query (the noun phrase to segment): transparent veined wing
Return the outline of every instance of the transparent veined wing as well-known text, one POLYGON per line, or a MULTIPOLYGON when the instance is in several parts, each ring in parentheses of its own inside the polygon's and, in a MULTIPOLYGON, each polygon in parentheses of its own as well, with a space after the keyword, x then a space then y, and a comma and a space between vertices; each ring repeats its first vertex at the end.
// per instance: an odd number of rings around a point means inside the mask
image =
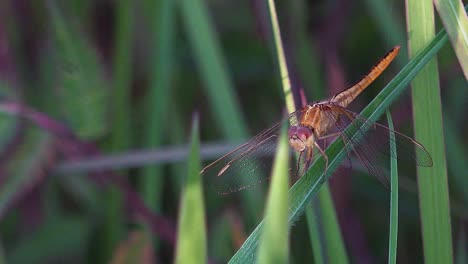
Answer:
POLYGON ((267 181, 270 176, 271 167, 278 142, 279 133, 283 125, 293 126, 297 124, 300 117, 304 110, 302 109, 290 114, 269 128, 261 132, 248 141, 205 167, 201 172, 203 177, 207 177, 208 184, 217 192, 221 194, 227 194, 245 189, 267 181))
POLYGON ((327 134, 338 133, 345 143, 348 151, 354 152, 357 157, 367 169, 371 175, 375 177, 386 186, 388 186, 389 178, 387 167, 387 163, 390 156, 407 162, 409 161, 418 166, 429 167, 433 164, 432 159, 430 155, 423 145, 410 137, 391 129, 384 125, 370 121, 356 113, 339 106, 331 104, 327 104, 323 109, 323 116, 331 121, 333 125, 327 134), (392 131, 395 135, 396 153, 392 152, 390 145, 390 134, 392 131), (347 128, 352 123, 354 129, 347 130, 347 128))

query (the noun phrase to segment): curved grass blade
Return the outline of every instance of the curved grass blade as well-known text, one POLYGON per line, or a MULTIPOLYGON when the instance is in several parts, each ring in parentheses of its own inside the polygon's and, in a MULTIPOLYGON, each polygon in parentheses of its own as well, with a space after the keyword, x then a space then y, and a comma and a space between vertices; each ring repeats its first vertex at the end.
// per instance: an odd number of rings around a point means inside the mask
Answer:
MULTIPOLYGON (((391 174, 390 185, 391 194, 390 201, 390 221, 389 244, 389 249, 388 264, 395 264, 397 257, 397 247, 398 225, 398 174, 397 157, 391 157, 390 162, 390 176, 391 174)), ((395 143, 395 134, 391 131, 389 137, 390 145, 390 152, 395 153, 395 155, 398 155, 397 151, 397 147, 395 143)), ((390 112, 387 109, 386 116, 387 114, 388 125, 390 129, 394 129, 393 123, 390 112)))
MULTIPOLYGON (((323 237, 312 236, 311 239, 315 242, 312 246, 314 250, 314 256, 318 259, 322 259, 326 256, 331 263, 349 263, 347 255, 336 214, 330 191, 326 182, 324 187, 320 190, 317 202, 318 208, 307 207, 310 212, 306 215, 309 226, 309 233, 323 234, 323 237), (319 221, 323 225, 318 224, 319 221), (316 211, 318 214, 314 215, 316 211)), ((276 10, 273 0, 268 0, 270 19, 272 24, 272 28, 275 44, 277 60, 279 65, 280 75, 282 78, 282 87, 288 112, 292 112, 296 111, 292 93, 290 80, 284 52, 276 10)), ((298 2, 298 6, 304 3, 298 2)), ((310 41, 306 42, 310 45, 310 41)), ((315 86, 320 88, 320 85, 315 86)))
MULTIPOLYGON (((376 121, 390 105, 406 89, 409 83, 430 60, 436 55, 439 50, 447 41, 447 35, 443 29, 439 34, 406 65, 400 72, 376 97, 360 114, 362 116, 372 121, 376 121)), ((327 148, 326 153, 329 159, 329 164, 326 176, 324 173, 324 160, 321 156, 316 160, 308 171, 296 183, 289 191, 290 200, 289 222, 291 226, 302 213, 306 205, 310 200, 318 191, 329 175, 338 167, 345 156, 345 151, 343 142, 339 139, 334 142, 327 148)), ((259 231, 263 227, 263 222, 261 222, 230 261, 230 263, 249 263, 254 261, 253 257, 258 243, 259 231)), ((355 126, 347 129, 351 129, 356 130, 355 126)))
POLYGON ((207 263, 206 231, 205 224, 205 212, 201 176, 199 172, 201 168, 199 152, 199 129, 197 116, 195 117, 192 126, 191 148, 188 167, 188 173, 182 196, 178 225, 176 259, 175 263, 207 263))
POLYGON ((433 0, 434 4, 444 25, 444 27, 447 31, 456 55, 460 64, 466 80, 468 78, 468 18, 466 12, 463 7, 463 4, 461 0, 433 0))
POLYGON ((265 214, 265 226, 262 232, 262 236, 258 252, 257 263, 287 263, 288 259, 288 235, 289 231, 288 218, 288 182, 289 174, 288 170, 289 166, 289 147, 286 138, 286 126, 283 126, 275 159, 270 187, 265 214))

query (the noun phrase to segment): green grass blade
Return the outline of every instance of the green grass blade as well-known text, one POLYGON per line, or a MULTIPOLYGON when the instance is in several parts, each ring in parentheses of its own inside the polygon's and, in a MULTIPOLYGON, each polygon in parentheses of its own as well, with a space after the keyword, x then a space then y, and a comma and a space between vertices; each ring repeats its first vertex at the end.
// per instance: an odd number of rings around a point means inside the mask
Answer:
POLYGON ((215 31, 211 22, 207 9, 203 0, 181 0, 179 3, 186 30, 194 52, 198 66, 207 90, 208 98, 215 115, 216 119, 226 136, 230 139, 247 138, 247 131, 244 120, 239 113, 241 113, 234 91, 232 83, 227 73, 226 64, 224 60, 217 40, 215 36, 215 31))
POLYGON ((175 263, 207 263, 207 250, 205 214, 201 176, 199 172, 201 169, 200 156, 199 131, 198 118, 195 116, 192 126, 191 147, 188 168, 188 173, 184 188, 179 215, 176 259, 175 263))
MULTIPOLYGON (((319 208, 321 212, 318 216, 312 216, 315 217, 321 217, 321 222, 324 229, 323 233, 324 235, 323 243, 317 251, 323 250, 328 260, 332 263, 348 263, 346 251, 337 219, 330 191, 326 183, 320 192, 318 197, 320 206, 319 208)), ((268 3, 269 7, 269 11, 274 39, 276 53, 282 81, 282 87, 288 112, 293 112, 296 110, 294 104, 293 96, 291 90, 291 84, 287 67, 286 62, 277 15, 273 0, 269 0, 268 3)))
POLYGON ((467 14, 464 8, 461 0, 433 0, 434 3, 450 39, 456 55, 464 73, 465 79, 468 79, 468 19, 467 14))
POLYGON ((112 108, 113 128, 111 137, 113 150, 121 150, 125 149, 131 145, 131 108, 130 96, 131 75, 132 35, 133 16, 132 18, 133 8, 131 2, 121 0, 116 2, 117 7, 116 28, 116 35, 114 51, 113 70, 114 87, 112 96, 113 102, 112 108))
MULTIPOLYGON (((216 121, 222 130, 225 137, 231 141, 247 138, 248 134, 245 120, 244 119, 234 92, 233 85, 227 73, 226 64, 222 55, 218 41, 206 7, 204 0, 180 0, 179 6, 188 36, 200 73, 205 84, 204 87, 208 96, 208 100, 216 121)), ((245 192, 241 194, 243 202, 246 206, 246 222, 253 225, 256 217, 263 202, 263 197, 260 187, 258 192, 245 192)))
POLYGON ((269 13, 270 17, 274 40, 274 45, 277 57, 280 74, 282 82, 282 87, 285 98, 286 106, 289 112, 295 111, 294 101, 293 96, 291 90, 291 83, 289 77, 289 73, 287 68, 281 36, 277 15, 274 0, 268 0, 269 13))
MULTIPOLYGON (((175 3, 171 0, 163 0, 153 7, 152 12, 155 22, 153 28, 154 43, 156 47, 152 62, 152 78, 151 86, 148 98, 146 102, 147 116, 146 142, 145 147, 157 148, 162 143, 163 131, 160 126, 168 120, 168 107, 171 100, 170 93, 170 85, 172 73, 173 56, 174 36, 175 29, 174 25, 175 19, 175 3)), ((159 211, 162 194, 162 183, 161 167, 153 166, 146 166, 142 172, 142 178, 140 182, 140 190, 142 191, 145 202, 152 209, 159 211)))
MULTIPOLYGON (((439 74, 435 58, 429 62, 412 81, 412 92, 415 139, 424 145, 433 158, 434 164, 431 168, 417 167, 423 245, 425 263, 453 263, 453 253, 450 217, 450 212, 444 139, 439 81, 439 74)), ((435 34, 434 11, 432 1, 406 0, 407 14, 407 25, 409 54, 411 58, 429 43, 435 34)))
POLYGON ((317 200, 312 200, 311 206, 306 206, 305 211, 308 228, 309 236, 311 243, 313 253, 314 263, 319 264, 323 264, 327 262, 325 262, 324 253, 325 255, 322 239, 323 233, 322 235, 323 230, 321 227, 321 222, 319 222, 320 218, 318 212, 314 212, 313 210, 318 211, 319 205, 317 200))
POLYGON ((321 231, 323 234, 323 246, 325 250, 327 263, 349 263, 348 257, 343 239, 335 211, 332 196, 328 184, 324 183, 318 193, 320 215, 316 217, 320 217, 322 222, 321 231))
MULTIPOLYGON (((314 254, 315 263, 323 263, 325 260, 332 263, 349 263, 344 241, 341 233, 328 183, 325 183, 319 192, 315 202, 311 202, 312 206, 306 206, 306 216, 309 232, 309 236, 311 241, 314 254)), ((296 60, 303 66, 298 68, 303 70, 302 77, 305 86, 311 90, 311 94, 316 98, 324 98, 324 84, 321 75, 319 64, 319 59, 313 47, 307 31, 307 21, 306 7, 304 1, 295 1, 294 10, 294 16, 297 21, 297 25, 293 25, 297 39, 298 44, 295 48, 296 56, 296 60)))
MULTIPOLYGON (((113 93, 111 94, 112 102, 112 132, 110 136, 110 147, 112 151, 121 151, 130 147, 131 143, 131 112, 132 112, 130 99, 131 69, 132 39, 131 35, 133 19, 132 14, 133 12, 132 3, 124 0, 116 1, 116 36, 114 49, 113 72, 113 93)), ((124 230, 123 217, 123 197, 119 190, 116 186, 110 186, 108 191, 105 194, 105 205, 104 203, 106 221, 103 236, 103 244, 104 250, 102 250, 103 257, 107 259, 112 254, 115 247, 123 236, 124 230)))
POLYGON ((265 223, 258 251, 258 263, 288 263, 288 235, 289 231, 288 218, 288 202, 289 156, 289 147, 286 138, 286 127, 283 127, 281 134, 273 168, 272 179, 265 212, 265 223))
MULTIPOLYGON (((389 249, 388 264, 395 264, 397 259, 397 248, 398 226, 398 166, 396 157, 391 157, 390 162, 390 172, 391 176, 390 189, 390 221, 389 244, 389 249)), ((396 153, 397 156, 397 150, 395 142, 395 134, 392 132, 389 139, 390 141, 390 153, 396 153)), ((390 112, 387 109, 387 117, 389 128, 393 130, 394 128, 393 123, 390 112)))
MULTIPOLYGON (((434 57, 439 50, 447 41, 446 31, 442 31, 419 53, 403 68, 400 72, 376 97, 361 113, 362 116, 367 118, 372 121, 376 121, 399 95, 404 92, 409 83, 422 68, 426 65, 428 61, 434 57)), ((307 172, 296 183, 289 191, 290 202, 289 221, 291 226, 302 213, 306 205, 310 200, 318 191, 325 181, 327 177, 323 176, 324 168, 324 161, 322 157, 319 157, 307 172)), ((259 233, 263 223, 260 223, 243 245, 233 257, 229 263, 243 263, 252 262, 258 241, 259 233)), ((327 148, 326 153, 329 158, 329 166, 327 176, 333 173, 345 156, 345 150, 342 140, 336 140, 327 148)))

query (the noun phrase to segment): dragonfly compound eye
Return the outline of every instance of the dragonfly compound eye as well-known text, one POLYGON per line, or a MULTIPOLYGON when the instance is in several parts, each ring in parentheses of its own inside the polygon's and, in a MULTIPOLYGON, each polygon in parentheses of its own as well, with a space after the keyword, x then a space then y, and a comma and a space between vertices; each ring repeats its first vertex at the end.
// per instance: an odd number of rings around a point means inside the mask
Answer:
POLYGON ((309 139, 312 134, 309 128, 298 126, 293 126, 289 128, 288 132, 289 142, 290 146, 296 150, 296 151, 300 152, 304 151, 307 146, 306 145, 307 140, 309 139))

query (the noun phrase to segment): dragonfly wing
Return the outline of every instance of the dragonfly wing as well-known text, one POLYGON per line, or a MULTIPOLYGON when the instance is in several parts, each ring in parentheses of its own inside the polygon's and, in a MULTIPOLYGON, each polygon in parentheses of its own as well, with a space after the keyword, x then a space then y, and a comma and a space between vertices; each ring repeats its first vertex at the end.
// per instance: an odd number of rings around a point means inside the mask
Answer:
POLYGON ((259 133, 250 140, 242 145, 213 162, 204 168, 200 173, 209 180, 209 185, 217 192, 221 194, 227 194, 245 189, 262 183, 268 180, 270 176, 271 167, 273 160, 275 151, 278 144, 279 133, 283 125, 297 125, 297 121, 303 110, 299 110, 290 114, 279 122, 267 129, 259 133))
POLYGON ((330 105, 323 113, 335 123, 334 130, 342 132, 340 134, 347 145, 347 149, 351 149, 365 166, 369 172, 381 181, 384 185, 388 186, 388 175, 387 164, 390 156, 405 161, 412 161, 418 166, 428 167, 432 166, 432 160, 430 155, 424 147, 420 143, 409 137, 396 131, 392 130, 384 125, 372 122, 361 116, 340 106, 330 105), (392 152, 389 144, 391 131, 395 134, 394 144, 395 142, 397 152, 392 152), (354 124, 357 130, 353 137, 354 131, 345 131, 349 124, 354 124))

